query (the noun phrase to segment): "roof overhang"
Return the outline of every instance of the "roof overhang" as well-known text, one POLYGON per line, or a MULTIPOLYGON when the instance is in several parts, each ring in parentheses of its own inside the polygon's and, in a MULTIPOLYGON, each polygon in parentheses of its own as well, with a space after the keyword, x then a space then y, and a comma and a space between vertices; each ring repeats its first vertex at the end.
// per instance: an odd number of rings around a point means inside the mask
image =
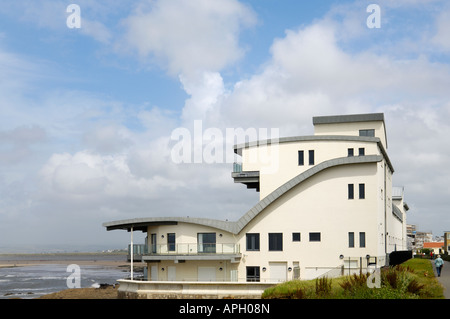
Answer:
POLYGON ((130 231, 132 227, 134 231, 140 231, 147 232, 147 228, 150 226, 169 225, 176 225, 179 223, 187 223, 206 226, 229 232, 233 232, 234 228, 234 222, 222 221, 213 219, 201 218, 177 217, 149 217, 147 218, 137 218, 133 219, 123 220, 108 222, 103 223, 102 226, 106 227, 107 231, 120 229, 130 231))

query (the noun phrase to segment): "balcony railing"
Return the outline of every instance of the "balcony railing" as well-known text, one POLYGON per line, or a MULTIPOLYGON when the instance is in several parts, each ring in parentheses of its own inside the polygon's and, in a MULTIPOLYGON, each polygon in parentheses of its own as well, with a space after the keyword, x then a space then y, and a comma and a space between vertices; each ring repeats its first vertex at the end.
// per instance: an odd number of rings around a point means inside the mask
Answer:
POLYGON ((242 163, 240 163, 234 162, 233 165, 233 173, 238 173, 242 172, 242 163))
MULTIPOLYGON (((159 244, 147 246, 148 245, 133 245, 133 251, 134 255, 190 255, 213 254, 240 254, 240 248, 238 244, 230 243, 217 243, 213 244, 209 243, 205 243, 201 244, 197 243, 181 243, 177 244, 159 244)), ((129 249, 130 252, 130 246, 129 249)))

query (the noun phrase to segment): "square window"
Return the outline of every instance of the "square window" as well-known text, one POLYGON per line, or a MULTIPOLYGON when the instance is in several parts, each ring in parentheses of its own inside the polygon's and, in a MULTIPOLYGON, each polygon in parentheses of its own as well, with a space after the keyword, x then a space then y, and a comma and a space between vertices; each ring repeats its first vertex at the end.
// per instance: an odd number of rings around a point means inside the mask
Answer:
POLYGON ((282 251, 283 249, 282 233, 269 233, 269 251, 282 251))
POLYGON ((348 148, 348 157, 350 157, 354 156, 354 149, 352 148, 348 148))
POLYGON ((246 239, 247 251, 259 251, 260 249, 260 234, 258 233, 250 233, 246 234, 246 239))
POLYGON ((295 242, 300 242, 301 240, 301 238, 300 233, 292 233, 292 241, 295 242))
POLYGON ((365 154, 365 148, 359 148, 359 156, 364 156, 365 154))
POLYGON ((319 232, 313 232, 309 233, 309 241, 312 242, 320 242, 321 240, 321 233, 319 232))
POLYGON ((198 252, 201 253, 216 253, 216 233, 198 233, 197 239, 198 243, 198 252))
POLYGON ((247 266, 246 269, 246 278, 247 282, 260 282, 260 267, 251 266, 247 266))

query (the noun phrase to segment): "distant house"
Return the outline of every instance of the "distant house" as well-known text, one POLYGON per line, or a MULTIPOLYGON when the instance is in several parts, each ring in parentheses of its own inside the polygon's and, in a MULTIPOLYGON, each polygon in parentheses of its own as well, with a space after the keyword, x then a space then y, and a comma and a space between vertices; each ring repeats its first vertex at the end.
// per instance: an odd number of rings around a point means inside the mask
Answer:
POLYGON ((428 249, 436 255, 439 254, 443 254, 444 250, 444 242, 424 242, 423 244, 423 248, 426 249, 428 249))
POLYGON ((394 168, 387 154, 388 143, 383 113, 364 114, 313 117, 314 135, 291 137, 235 145, 234 150, 242 159, 231 174, 235 183, 241 183, 260 193, 260 201, 235 221, 225 221, 211 212, 216 219, 184 217, 150 217, 108 222, 102 224, 108 230, 120 229, 147 232, 146 250, 140 257, 148 267, 147 281, 229 282, 240 283, 260 282, 272 283, 295 279, 310 279, 326 275, 330 277, 371 267, 380 267, 387 264, 387 255, 394 250, 407 250, 406 215, 408 207, 404 201, 403 188, 392 188, 392 178, 394 168), (260 155, 269 153, 270 163, 260 155))

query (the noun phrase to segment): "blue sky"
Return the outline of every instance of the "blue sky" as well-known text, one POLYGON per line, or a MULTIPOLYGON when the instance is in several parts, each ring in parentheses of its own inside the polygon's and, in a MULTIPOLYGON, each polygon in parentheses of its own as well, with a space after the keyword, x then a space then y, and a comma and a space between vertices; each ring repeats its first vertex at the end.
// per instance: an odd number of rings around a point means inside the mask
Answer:
POLYGON ((411 208, 407 221, 438 236, 450 228, 447 210, 450 189, 447 182, 449 175, 450 59, 450 4, 440 0, 358 1, 182 0, 166 1, 75 1, 26 0, 0 2, 0 250, 63 246, 84 249, 91 245, 108 248, 123 247, 128 239, 126 232, 106 232, 101 224, 106 221, 148 216, 188 216, 210 217, 212 213, 220 219, 236 220, 257 202, 258 194, 234 184, 230 177, 231 163, 176 164, 171 160, 172 134, 177 128, 192 129, 195 120, 201 120, 204 128, 214 128, 224 132, 229 128, 277 128, 282 136, 313 134, 312 117, 322 115, 379 112, 385 112, 390 157, 395 169, 394 184, 405 187, 405 198, 411 208), (81 8, 81 28, 67 28, 67 8, 73 2, 81 8), (381 28, 367 28, 368 4, 377 4, 381 10, 381 28))

